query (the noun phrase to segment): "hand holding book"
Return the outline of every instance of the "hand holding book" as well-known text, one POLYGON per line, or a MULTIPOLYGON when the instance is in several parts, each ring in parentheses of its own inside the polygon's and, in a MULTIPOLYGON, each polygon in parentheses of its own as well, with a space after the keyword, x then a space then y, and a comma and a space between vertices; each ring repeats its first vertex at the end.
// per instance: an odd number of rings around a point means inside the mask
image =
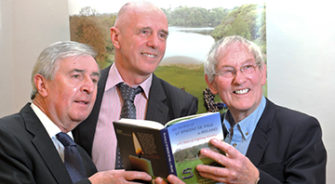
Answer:
POLYGON ((177 175, 184 183, 211 183, 211 181, 200 176, 194 168, 199 164, 215 164, 213 160, 203 157, 199 157, 199 149, 212 147, 208 143, 210 139, 215 138, 223 141, 223 134, 220 113, 203 113, 176 119, 169 122, 164 126, 157 122, 142 120, 124 119, 114 122, 115 130, 120 147, 122 160, 124 164, 124 168, 128 170, 139 170, 144 171, 155 177, 161 177, 165 178, 170 174, 177 175))

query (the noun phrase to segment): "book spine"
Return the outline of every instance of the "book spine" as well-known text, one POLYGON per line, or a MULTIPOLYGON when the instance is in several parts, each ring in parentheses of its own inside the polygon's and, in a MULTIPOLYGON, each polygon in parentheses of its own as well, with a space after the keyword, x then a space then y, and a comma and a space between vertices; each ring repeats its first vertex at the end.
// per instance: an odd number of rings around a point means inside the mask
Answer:
POLYGON ((165 154, 166 154, 166 159, 169 172, 171 174, 177 175, 175 164, 172 151, 169 137, 168 130, 169 129, 165 128, 163 130, 162 128, 161 134, 163 142, 165 154))

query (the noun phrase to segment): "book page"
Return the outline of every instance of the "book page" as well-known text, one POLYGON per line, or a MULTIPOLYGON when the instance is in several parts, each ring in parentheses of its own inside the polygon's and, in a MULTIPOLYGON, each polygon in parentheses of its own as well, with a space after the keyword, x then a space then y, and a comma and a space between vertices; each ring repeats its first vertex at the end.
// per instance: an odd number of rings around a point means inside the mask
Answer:
POLYGON ((148 120, 144 120, 132 119, 123 118, 117 121, 118 122, 124 123, 140 127, 144 127, 160 130, 160 129, 165 128, 163 127, 165 126, 160 123, 153 121, 148 120))
POLYGON ((182 117, 175 119, 172 120, 166 123, 165 126, 166 127, 170 126, 174 124, 179 123, 186 120, 191 119, 197 118, 200 117, 205 116, 212 113, 213 112, 207 112, 209 113, 204 113, 191 115, 183 117, 182 117))

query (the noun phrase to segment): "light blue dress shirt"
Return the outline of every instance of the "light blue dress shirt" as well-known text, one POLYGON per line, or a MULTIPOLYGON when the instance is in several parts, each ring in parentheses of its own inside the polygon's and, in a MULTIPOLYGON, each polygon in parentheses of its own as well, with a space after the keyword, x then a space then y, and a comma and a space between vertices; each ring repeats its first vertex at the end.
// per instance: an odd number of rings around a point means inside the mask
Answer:
POLYGON ((259 105, 256 110, 244 119, 239 122, 236 122, 234 126, 232 128, 230 122, 229 124, 229 120, 232 121, 232 118, 228 117, 232 115, 230 115, 229 111, 225 114, 224 121, 224 125, 225 125, 228 132, 227 136, 226 136, 224 141, 228 143, 233 146, 243 154, 246 155, 249 146, 253 133, 262 114, 264 110, 266 104, 266 100, 264 96, 263 96, 259 105))

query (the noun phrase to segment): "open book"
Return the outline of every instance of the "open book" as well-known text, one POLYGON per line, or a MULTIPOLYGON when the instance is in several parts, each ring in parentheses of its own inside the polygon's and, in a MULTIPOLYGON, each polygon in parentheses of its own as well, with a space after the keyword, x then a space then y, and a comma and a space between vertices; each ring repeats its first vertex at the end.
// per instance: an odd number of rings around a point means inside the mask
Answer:
POLYGON ((216 164, 212 159, 199 157, 199 149, 206 147, 213 147, 207 143, 210 139, 215 138, 222 140, 224 139, 220 115, 217 111, 216 113, 203 113, 179 118, 168 122, 165 126, 157 122, 145 120, 123 119, 114 122, 114 126, 123 163, 124 168, 128 170, 137 170, 144 171, 155 177, 159 176, 165 178, 170 174, 175 174, 186 183, 215 183, 210 180, 202 177, 198 174, 195 168, 197 164, 216 164))

